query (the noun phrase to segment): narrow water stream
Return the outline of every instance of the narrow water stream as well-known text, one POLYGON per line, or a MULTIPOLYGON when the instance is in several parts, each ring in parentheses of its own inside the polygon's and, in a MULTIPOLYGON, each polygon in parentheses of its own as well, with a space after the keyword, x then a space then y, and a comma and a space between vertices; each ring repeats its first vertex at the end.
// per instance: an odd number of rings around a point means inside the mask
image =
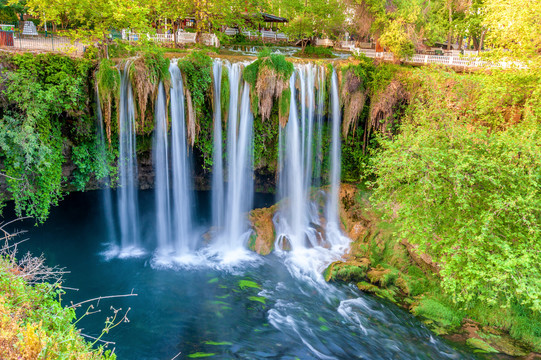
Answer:
MULTIPOLYGON (((125 259, 107 257, 108 237, 100 191, 68 195, 60 206, 53 209, 49 220, 38 228, 28 223, 17 226, 30 228, 29 239, 22 251, 30 250, 37 255, 44 253, 50 265, 59 265, 70 270, 63 285, 81 290, 68 291, 63 302, 76 302, 95 297, 134 292, 139 296, 100 301, 101 312, 84 318, 78 325, 84 334, 98 336, 111 307, 126 309, 131 308, 128 315, 130 322, 121 324, 103 338, 115 342, 114 348, 120 359, 170 359, 180 353, 178 360, 207 354, 209 359, 473 359, 474 356, 435 336, 419 321, 405 311, 387 302, 362 293, 350 286, 323 283, 320 279, 302 271, 303 261, 311 257, 283 252, 266 257, 244 252, 244 261, 232 263, 201 256, 189 265, 172 267, 154 266, 152 255, 156 222, 154 191, 146 191, 138 193, 141 227, 141 244, 152 244, 145 256, 125 259)), ((211 222, 211 193, 196 193, 195 224, 202 234, 211 222)), ((256 207, 272 205, 274 196, 257 194, 254 200, 256 207)))

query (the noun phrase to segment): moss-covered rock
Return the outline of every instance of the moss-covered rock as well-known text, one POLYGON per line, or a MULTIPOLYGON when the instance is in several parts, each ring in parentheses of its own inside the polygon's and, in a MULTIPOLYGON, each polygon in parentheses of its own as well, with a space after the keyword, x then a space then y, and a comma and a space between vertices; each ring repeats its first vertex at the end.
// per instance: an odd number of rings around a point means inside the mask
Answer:
POLYGON ((478 351, 486 353, 498 353, 498 350, 497 350, 491 346, 486 342, 478 338, 470 338, 468 339, 467 339, 466 343, 470 346, 477 349, 478 351))
POLYGON ((252 225, 253 232, 248 245, 251 250, 261 255, 268 255, 274 250, 275 236, 274 225, 272 220, 278 205, 274 205, 274 206, 267 208, 252 210, 249 217, 252 225))

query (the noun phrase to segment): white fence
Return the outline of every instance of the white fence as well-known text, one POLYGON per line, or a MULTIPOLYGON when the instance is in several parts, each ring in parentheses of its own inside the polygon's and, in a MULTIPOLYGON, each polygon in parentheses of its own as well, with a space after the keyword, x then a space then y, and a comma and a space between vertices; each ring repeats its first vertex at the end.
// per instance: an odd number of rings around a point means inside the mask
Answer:
POLYGON ((225 34, 229 36, 233 36, 239 33, 238 29, 234 28, 226 28, 224 32, 225 34))
POLYGON ((317 46, 332 47, 334 46, 334 42, 332 40, 328 39, 316 39, 315 45, 317 46))
POLYGON ((355 47, 355 41, 340 41, 339 46, 344 49, 348 49, 353 50, 355 47))
MULTIPOLYGON (((197 33, 192 33, 177 31, 177 43, 196 43, 197 33)), ((146 36, 146 39, 151 40, 158 42, 167 42, 172 43, 175 41, 174 34, 159 34, 151 35, 147 33, 146 36)), ((220 45, 219 41, 216 35, 212 34, 202 34, 202 42, 206 45, 210 46, 219 47, 220 45)), ((122 40, 137 41, 146 35, 143 35, 142 35, 125 30, 122 30, 122 40)))
MULTIPOLYGON (((489 67, 512 68, 510 67, 519 68, 526 68, 525 64, 513 61, 502 61, 495 63, 484 60, 478 56, 471 54, 467 54, 460 56, 424 55, 426 54, 416 54, 406 60, 406 62, 414 64, 441 64, 450 66, 467 67, 489 67)), ((361 53, 368 57, 375 58, 380 58, 391 61, 394 60, 394 56, 390 53, 382 52, 377 52, 372 49, 362 49, 356 48, 352 51, 357 54, 361 53)))
POLYGON ((285 41, 289 41, 289 39, 284 33, 271 31, 249 31, 243 30, 242 34, 250 38, 261 38, 264 40, 285 41))

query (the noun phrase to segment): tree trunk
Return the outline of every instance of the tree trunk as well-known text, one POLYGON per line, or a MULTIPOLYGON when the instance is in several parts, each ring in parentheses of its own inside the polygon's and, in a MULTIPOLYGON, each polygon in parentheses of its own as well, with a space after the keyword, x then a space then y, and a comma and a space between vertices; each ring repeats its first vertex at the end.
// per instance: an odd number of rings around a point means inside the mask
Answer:
POLYGON ((174 43, 175 49, 178 45, 178 34, 179 20, 173 22, 173 31, 174 43))
POLYGON ((448 40, 447 50, 451 50, 452 34, 452 3, 453 2, 449 1, 449 27, 448 40))
POLYGON ((484 43, 484 40, 487 30, 484 30, 481 35, 479 47, 479 49, 477 50, 481 51, 483 47, 484 43))

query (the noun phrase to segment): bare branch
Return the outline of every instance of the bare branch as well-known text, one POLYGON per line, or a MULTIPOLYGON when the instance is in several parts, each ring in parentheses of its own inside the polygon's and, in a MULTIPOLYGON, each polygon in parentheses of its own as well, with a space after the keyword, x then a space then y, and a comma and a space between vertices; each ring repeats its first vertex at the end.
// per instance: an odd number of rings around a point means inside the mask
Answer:
POLYGON ((171 360, 175 360, 177 357, 181 355, 181 352, 178 353, 178 354, 174 356, 171 360))
POLYGON ((99 302, 97 304, 98 307, 100 301, 104 299, 116 298, 127 297, 138 296, 138 294, 134 294, 132 288, 132 293, 128 294, 118 295, 106 296, 102 296, 95 298, 87 300, 68 306, 68 308, 74 308, 79 307, 83 304, 95 301, 99 302))
POLYGON ((102 340, 100 339, 86 334, 80 333, 81 336, 95 340, 103 343, 107 345, 111 344, 115 345, 116 343, 114 342, 102 340))
POLYGON ((22 181, 22 178, 15 178, 1 172, 0 171, 0 176, 3 176, 10 179, 18 181, 22 181))

